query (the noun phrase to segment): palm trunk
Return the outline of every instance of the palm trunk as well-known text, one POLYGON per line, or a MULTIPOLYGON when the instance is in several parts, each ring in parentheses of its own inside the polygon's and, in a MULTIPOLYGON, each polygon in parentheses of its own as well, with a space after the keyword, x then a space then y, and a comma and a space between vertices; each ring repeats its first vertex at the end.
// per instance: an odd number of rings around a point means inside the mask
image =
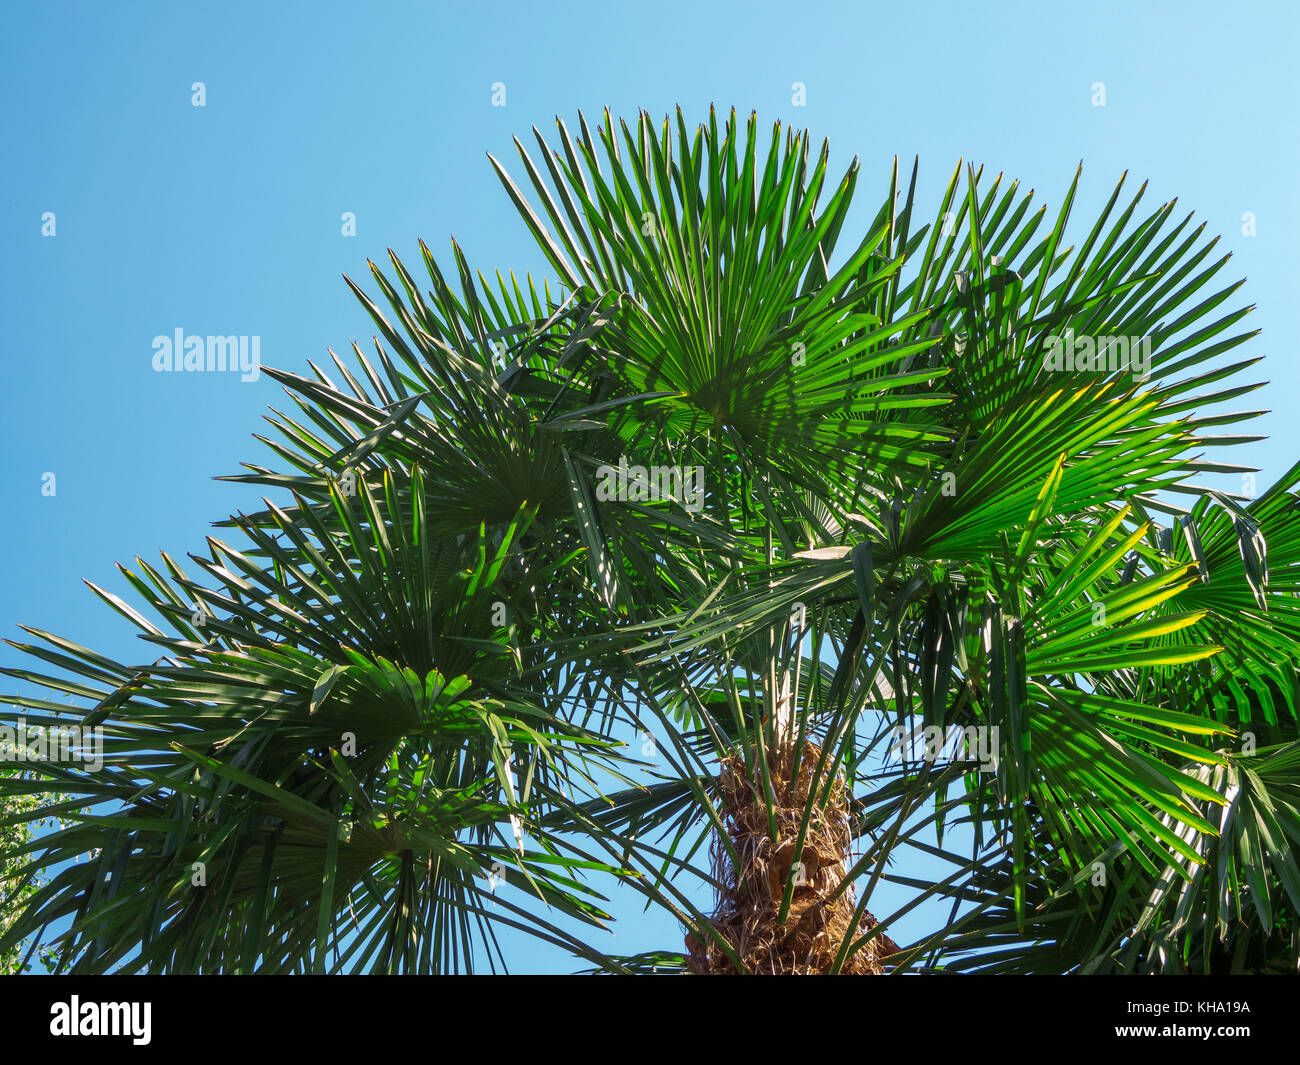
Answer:
MULTIPOLYGON (((846 935, 855 940, 878 925, 874 917, 865 911, 854 927, 855 896, 851 887, 834 897, 846 874, 851 843, 849 791, 838 772, 824 801, 818 805, 808 827, 798 866, 792 863, 804 809, 821 750, 814 744, 805 742, 797 774, 795 770, 795 744, 789 741, 769 753, 777 837, 772 838, 762 776, 749 772, 740 754, 724 760, 717 780, 722 800, 719 812, 740 865, 738 869, 721 839, 715 837, 712 848, 713 872, 720 886, 718 904, 710 923, 750 974, 827 974, 832 971, 846 935), (793 879, 793 890, 784 920, 779 919, 785 889, 793 879)), ((699 975, 737 973, 737 965, 712 936, 687 935, 688 971, 699 975)), ((898 949, 882 932, 844 961, 839 970, 844 974, 883 974, 887 957, 898 949)))

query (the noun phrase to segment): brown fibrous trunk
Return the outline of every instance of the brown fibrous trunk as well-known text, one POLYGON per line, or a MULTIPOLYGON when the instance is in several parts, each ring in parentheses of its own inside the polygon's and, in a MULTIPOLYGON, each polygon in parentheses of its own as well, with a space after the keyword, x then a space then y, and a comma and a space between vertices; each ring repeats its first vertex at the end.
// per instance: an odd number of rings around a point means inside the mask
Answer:
MULTIPOLYGON (((740 754, 722 760, 717 782, 721 798, 719 814, 739 861, 739 869, 716 833, 711 850, 713 873, 720 886, 718 904, 709 924, 739 958, 745 972, 763 975, 814 975, 831 973, 845 937, 856 940, 878 926, 874 916, 864 911, 854 925, 855 895, 850 886, 835 896, 846 875, 852 837, 848 787, 838 772, 809 822, 798 867, 793 862, 803 811, 821 752, 815 744, 805 743, 796 774, 793 743, 769 753, 769 773, 775 798, 776 838, 772 836, 761 775, 752 779, 740 754), (793 878, 794 886, 785 921, 778 921, 785 887, 793 878)), ((687 971, 701 975, 737 973, 737 966, 712 935, 686 935, 687 971)), ((897 946, 882 932, 845 959, 839 971, 847 975, 882 975, 897 946)))

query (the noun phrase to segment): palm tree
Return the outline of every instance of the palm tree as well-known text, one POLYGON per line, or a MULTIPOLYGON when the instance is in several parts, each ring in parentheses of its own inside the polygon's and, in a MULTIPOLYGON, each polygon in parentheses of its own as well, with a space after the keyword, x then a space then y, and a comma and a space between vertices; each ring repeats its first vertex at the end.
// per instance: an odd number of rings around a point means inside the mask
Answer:
MULTIPOLYGON (((1300 737, 1296 722, 1300 465, 1263 493, 1216 491, 1203 475, 1251 472, 1205 455, 1256 438, 1211 432, 1255 416, 1221 406, 1259 386, 1226 382, 1257 361, 1223 358, 1253 335, 1211 282, 1228 258, 1169 202, 1144 215, 1122 179, 1078 248, 1064 244, 1078 173, 1053 220, 1016 184, 957 167, 929 224, 914 217, 918 171, 891 173, 887 195, 866 226, 849 227, 857 164, 836 180, 806 136, 715 115, 695 130, 676 120, 558 124, 555 147, 535 131, 540 165, 518 144, 521 181, 491 161, 556 282, 475 273, 453 243, 454 283, 421 243, 427 288, 391 252, 392 276, 371 265, 382 306, 348 281, 377 326, 375 349, 306 376, 272 370, 300 413, 272 412, 279 469, 253 465, 231 479, 265 486, 281 500, 224 522, 238 543, 211 538, 189 574, 173 560, 122 571, 153 616, 92 585, 155 648, 143 663, 122 664, 45 632, 18 648, 56 669, 7 673, 85 704, 81 725, 103 728, 109 758, 100 770, 39 763, 40 813, 66 822, 10 858, 18 879, 49 875, 0 940, 0 950, 49 934, 69 971, 455 971, 504 962, 499 929, 540 937, 609 972, 777 973, 1294 971, 1300 955, 1300 737), (630 958, 596 948, 612 882, 679 919, 685 944, 630 958), (888 932, 906 911, 935 898, 953 904, 945 926, 900 948, 888 932), (878 918, 868 908, 881 881, 911 889, 904 910, 878 918), (920 855, 952 867, 940 879, 913 874, 920 855)), ((11 713, 57 725, 66 704, 19 694, 11 713)))

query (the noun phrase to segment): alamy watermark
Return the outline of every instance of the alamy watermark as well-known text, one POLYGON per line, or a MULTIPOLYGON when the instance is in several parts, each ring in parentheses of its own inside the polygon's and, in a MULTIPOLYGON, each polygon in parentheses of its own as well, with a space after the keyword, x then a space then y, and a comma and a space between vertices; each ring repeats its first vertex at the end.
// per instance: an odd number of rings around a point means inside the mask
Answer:
POLYGON ((172 336, 159 335, 154 338, 152 345, 154 352, 152 363, 155 372, 205 372, 226 371, 239 372, 241 381, 248 382, 257 381, 260 371, 260 336, 186 336, 182 328, 177 327, 172 336))
POLYGON ((103 767, 104 736, 102 727, 89 727, 66 725, 29 727, 25 717, 19 717, 13 726, 0 724, 0 763, 22 763, 27 762, 82 763, 89 772, 96 772, 103 767))
POLYGON ((142 1046, 151 1043, 151 1002, 122 1001, 116 1002, 81 1001, 78 995, 72 995, 69 1002, 58 1001, 50 1006, 51 1017, 49 1031, 52 1036, 90 1037, 130 1037, 133 1045, 142 1046))
POLYGON ((596 498, 601 501, 628 501, 632 502, 671 501, 679 502, 686 511, 699 512, 704 505, 704 472, 702 466, 629 466, 627 456, 623 455, 617 467, 607 464, 600 466, 597 471, 596 498))
POLYGON ((999 726, 968 726, 964 728, 954 725, 945 729, 937 725, 918 726, 910 731, 905 725, 895 725, 892 730, 890 753, 904 760, 922 760, 932 764, 939 760, 977 762, 982 772, 996 772, 999 760, 999 726))
POLYGON ((1049 348, 1043 359, 1043 368, 1051 372, 1101 373, 1131 371, 1135 381, 1149 380, 1152 361, 1152 342, 1150 336, 1135 337, 1114 335, 1076 335, 1071 329, 1066 332, 1049 338, 1049 348))

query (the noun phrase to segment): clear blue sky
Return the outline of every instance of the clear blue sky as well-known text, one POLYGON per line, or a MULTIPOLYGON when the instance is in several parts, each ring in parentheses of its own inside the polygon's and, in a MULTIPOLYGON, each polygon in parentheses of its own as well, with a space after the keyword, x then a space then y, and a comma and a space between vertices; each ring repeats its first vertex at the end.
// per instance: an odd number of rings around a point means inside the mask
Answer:
MULTIPOLYGON (((259 335, 263 363, 296 370, 372 330, 339 274, 364 280, 365 260, 390 248, 415 261, 419 236, 441 257, 454 233, 477 268, 538 269, 539 259, 484 157, 510 158, 510 138, 582 110, 661 115, 680 103, 693 122, 713 103, 798 125, 830 140, 834 166, 861 156, 860 201, 883 199, 891 157, 921 155, 922 203, 932 206, 959 156, 1020 179, 1055 209, 1080 158, 1085 167, 1077 218, 1090 218, 1124 170, 1151 182, 1148 204, 1175 196, 1233 251, 1232 279, 1242 276, 1270 388, 1250 398, 1276 412, 1253 424, 1272 438, 1243 452, 1268 482, 1300 456, 1296 339, 1300 82, 1295 56, 1300 18, 1292 2, 909 3, 775 3, 343 4, 31 3, 7 9, 0 77, 5 105, 0 122, 0 280, 6 383, 0 394, 0 489, 7 504, 1 532, 0 635, 19 638, 19 620, 119 656, 139 656, 124 624, 83 589, 81 577, 122 592, 113 561, 198 550, 210 522, 256 502, 256 492, 210 479, 272 456, 250 436, 282 395, 270 379, 152 372, 153 337, 173 333, 259 335), (341 236, 342 213, 355 212, 356 237, 341 236), (191 106, 193 82, 206 84, 206 107, 191 106), (55 212, 56 236, 42 237, 42 213, 55 212), (806 84, 806 106, 792 106, 792 83, 806 84), (506 85, 506 107, 491 106, 494 82, 506 85), (1106 83, 1106 107, 1092 106, 1094 82, 1106 83), (1256 215, 1256 236, 1241 235, 1243 212, 1256 215), (56 496, 42 495, 44 473, 56 474, 56 496)), ((645 921, 630 908, 616 944, 622 952, 681 945, 671 924, 645 921)), ((513 956, 520 969, 570 968, 569 962, 524 946, 513 956)), ((4 647, 0 663, 14 666, 20 656, 4 647)))

